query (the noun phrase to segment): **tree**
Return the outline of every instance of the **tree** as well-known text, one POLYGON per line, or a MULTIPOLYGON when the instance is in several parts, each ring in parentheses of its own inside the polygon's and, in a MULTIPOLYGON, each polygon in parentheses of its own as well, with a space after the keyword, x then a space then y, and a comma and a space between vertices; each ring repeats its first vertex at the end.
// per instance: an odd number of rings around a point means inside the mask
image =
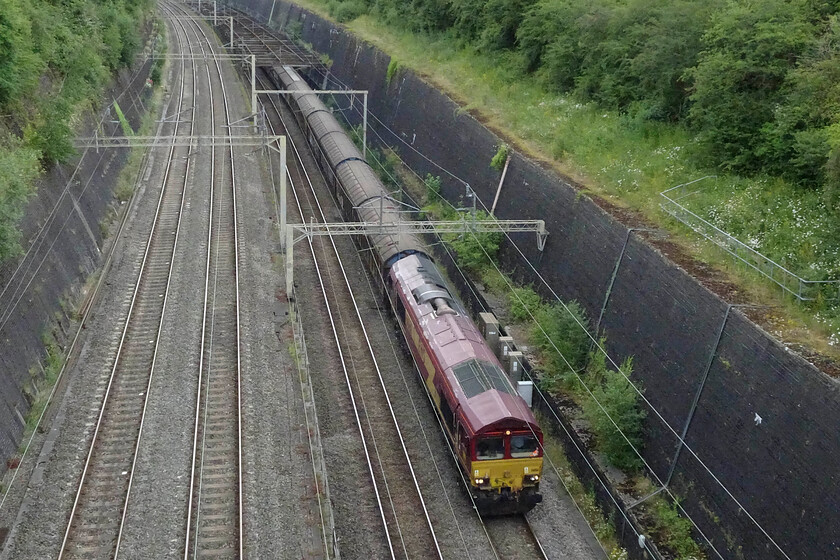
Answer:
POLYGON ((29 20, 18 0, 0 0, 0 67, 0 108, 7 108, 9 104, 19 99, 35 87, 43 65, 39 57, 35 54, 29 20))
POLYGON ((754 172, 761 169, 762 128, 774 119, 774 109, 783 99, 781 91, 789 73, 795 66, 799 58, 813 43, 814 27, 806 20, 803 2, 782 2, 778 0, 756 0, 752 2, 733 1, 712 16, 711 26, 703 37, 704 48, 697 65, 687 73, 694 83, 689 114, 691 121, 708 153, 722 167, 739 171, 754 172))
POLYGON ((840 118, 840 23, 837 16, 830 16, 827 21, 822 35, 800 61, 799 66, 788 74, 783 90, 783 100, 775 109, 773 122, 767 124, 762 131, 764 144, 761 152, 767 163, 767 170, 801 184, 815 188, 821 187, 826 179, 825 168, 829 154, 829 127, 840 118))

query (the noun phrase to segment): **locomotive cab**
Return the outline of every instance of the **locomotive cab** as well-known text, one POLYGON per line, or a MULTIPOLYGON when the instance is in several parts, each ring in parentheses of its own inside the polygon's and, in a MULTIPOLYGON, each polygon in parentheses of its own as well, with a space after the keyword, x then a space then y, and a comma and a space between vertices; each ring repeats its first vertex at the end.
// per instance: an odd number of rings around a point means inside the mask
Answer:
POLYGON ((509 429, 501 429, 490 427, 472 438, 470 448, 469 467, 473 497, 480 512, 485 515, 495 515, 517 513, 529 510, 543 500, 538 491, 542 472, 542 433, 527 427, 510 425, 509 429))

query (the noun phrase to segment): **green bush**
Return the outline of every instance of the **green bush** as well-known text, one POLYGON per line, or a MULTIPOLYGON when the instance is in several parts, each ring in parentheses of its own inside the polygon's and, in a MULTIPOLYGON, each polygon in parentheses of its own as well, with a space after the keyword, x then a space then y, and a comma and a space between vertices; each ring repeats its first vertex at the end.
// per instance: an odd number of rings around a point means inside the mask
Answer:
POLYGON ((426 188, 427 194, 427 198, 432 201, 436 201, 440 197, 441 193, 441 185, 442 185, 440 176, 433 176, 428 172, 424 180, 424 184, 426 188))
POLYGON ((393 79, 398 75, 400 68, 399 62, 396 59, 392 58, 390 59, 386 72, 386 85, 390 86, 393 79))
POLYGON ((134 131, 129 122, 118 103, 115 99, 113 102, 113 106, 116 113, 122 129, 124 136, 134 136, 134 131))
POLYGON ((586 364, 589 341, 588 331, 580 326, 588 327, 588 321, 584 309, 575 301, 570 301, 565 307, 557 301, 540 306, 534 314, 537 322, 532 328, 531 333, 532 342, 541 350, 543 361, 543 368, 546 374, 546 384, 551 385, 560 382, 567 386, 574 386, 575 372, 581 372, 586 364), (574 371, 570 371, 570 366, 574 371))
POLYGON ((505 144, 501 144, 498 148, 496 153, 491 160, 490 167, 498 171, 502 171, 504 167, 508 157, 509 151, 509 147, 505 144))
MULTIPOLYGON (((444 241, 455 251, 461 266, 472 273, 477 274, 484 268, 491 265, 489 259, 496 259, 504 237, 502 233, 481 233, 467 232, 462 234, 447 234, 443 236, 444 241)), ((477 211, 475 219, 479 221, 491 219, 485 211, 477 211)), ((458 214, 442 216, 442 219, 459 219, 458 214)), ((467 222, 473 219, 469 216, 465 216, 467 222)))
POLYGON ((366 4, 361 0, 344 0, 342 1, 331 1, 328 5, 328 9, 331 15, 339 22, 347 22, 357 18, 362 15, 366 14, 368 9, 366 4))
POLYGON ((150 74, 150 78, 155 86, 159 85, 162 77, 163 60, 156 60, 151 69, 150 74))
POLYGON ((508 301, 511 317, 515 322, 532 321, 531 317, 539 314, 542 306, 542 301, 541 296, 529 287, 515 287, 508 295, 508 301))
POLYGON ((669 501, 665 498, 658 496, 652 500, 651 509, 652 519, 656 532, 667 548, 673 552, 677 560, 698 560, 706 557, 700 547, 692 536, 692 522, 688 519, 680 516, 678 505, 669 501))
POLYGON ((41 171, 39 160, 40 154, 36 149, 25 145, 20 141, 14 138, 0 139, 0 200, 0 262, 20 253, 20 232, 18 226, 23 214, 27 198, 34 192, 34 183, 41 171))
POLYGON ((297 20, 295 21, 289 22, 285 29, 288 36, 293 39, 299 39, 302 37, 302 33, 303 25, 301 21, 297 20))
POLYGON ((94 2, 90 0, 55 2, 46 0, 0 0, 0 111, 10 116, 8 129, 22 131, 21 138, 0 138, 0 262, 19 252, 19 223, 26 198, 34 189, 34 182, 40 171, 39 160, 49 164, 65 161, 74 154, 72 121, 81 111, 97 103, 111 72, 132 62, 140 46, 140 32, 145 11, 151 6, 150 0, 94 2))
POLYGON ((36 52, 30 21, 24 3, 18 0, 0 0, 0 50, 3 54, 0 58, 0 108, 8 109, 12 105, 34 90, 44 66, 43 61, 36 52))
MULTIPOLYGON (((504 101, 510 103, 510 117, 502 117, 525 139, 552 151, 556 157, 585 172, 605 190, 646 211, 655 213, 654 192, 722 169, 737 172, 769 185, 782 178, 791 197, 817 190, 831 208, 838 206, 836 161, 831 159, 840 106, 840 3, 799 0, 758 0, 754 2, 677 0, 366 0, 371 15, 395 27, 427 34, 416 42, 432 48, 445 64, 460 64, 471 55, 481 68, 468 78, 484 89, 471 101, 483 104, 488 97, 492 113, 505 112, 504 101), (543 89, 522 85, 530 80, 544 83, 543 89)), ((769 219, 764 226, 757 221, 744 242, 761 237, 774 223, 775 202, 766 208, 769 219)), ((800 251, 795 242, 767 255, 777 261, 800 251)), ((835 221, 820 239, 825 243, 840 235, 840 222, 835 221)), ((734 188, 745 179, 731 175, 724 180, 734 188)), ((813 260, 796 270, 809 277, 813 260)), ((715 223, 727 231, 738 222, 715 223)), ((392 63, 387 81, 396 76, 396 63, 392 63)), ((718 201, 727 202, 726 194, 719 194, 718 201)), ((813 230, 808 224, 799 233, 813 230)))
POLYGON ((782 89, 788 73, 793 70, 799 57, 805 53, 814 40, 814 29, 798 3, 775 0, 760 0, 747 4, 733 2, 715 13, 703 38, 704 49, 696 66, 688 71, 693 81, 692 105, 689 112, 692 124, 700 133, 701 141, 717 163, 730 169, 754 172, 761 169, 762 128, 772 122, 775 109, 783 102, 782 89))
POLYGON ((583 411, 596 438, 598 448, 612 465, 627 472, 636 472, 643 464, 631 445, 640 450, 643 443, 643 427, 646 411, 640 407, 638 394, 627 378, 632 374, 632 358, 627 358, 620 366, 620 371, 614 371, 606 366, 603 353, 596 351, 587 367, 586 382, 595 398, 583 397, 583 411))
POLYGON ((40 118, 35 122, 28 126, 24 133, 24 137, 28 144, 39 151, 42 159, 45 163, 64 162, 75 153, 72 141, 72 131, 69 123, 72 110, 70 102, 65 99, 60 98, 48 103, 42 108, 40 118))

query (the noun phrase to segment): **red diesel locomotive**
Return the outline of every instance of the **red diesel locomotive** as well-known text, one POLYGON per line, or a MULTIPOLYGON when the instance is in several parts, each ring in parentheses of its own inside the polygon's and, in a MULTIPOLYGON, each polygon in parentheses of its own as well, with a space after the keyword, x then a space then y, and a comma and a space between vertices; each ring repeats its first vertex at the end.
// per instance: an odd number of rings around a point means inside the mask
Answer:
MULTIPOLYGON (((377 233, 356 238, 369 267, 382 278, 388 298, 400 322, 424 383, 468 481, 472 498, 481 514, 494 515, 527 511, 542 500, 539 489, 542 466, 542 433, 532 413, 500 366, 499 362, 462 306, 452 294, 419 237, 407 234, 394 235, 377 233)), ((346 220, 373 223, 392 223, 400 220, 401 210, 328 109, 294 69, 287 67, 274 67, 271 75, 281 88, 292 91, 286 98, 313 149, 346 220)))

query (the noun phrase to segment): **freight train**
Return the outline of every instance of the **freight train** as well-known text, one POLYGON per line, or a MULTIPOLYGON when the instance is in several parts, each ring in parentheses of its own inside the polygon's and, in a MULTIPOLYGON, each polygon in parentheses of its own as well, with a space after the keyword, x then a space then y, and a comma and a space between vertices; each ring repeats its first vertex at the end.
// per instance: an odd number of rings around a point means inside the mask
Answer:
MULTIPOLYGON (((530 409, 514 387, 466 311, 453 295, 420 238, 412 234, 371 233, 355 239, 368 266, 382 281, 386 297, 395 313, 425 385, 470 488, 471 495, 480 513, 487 515, 521 513, 529 510, 542 500, 539 487, 543 461, 542 432, 530 409)), ((392 223, 400 220, 401 210, 331 112, 294 69, 283 66, 270 70, 277 87, 292 92, 284 96, 313 150, 345 220, 372 223, 392 223)))

